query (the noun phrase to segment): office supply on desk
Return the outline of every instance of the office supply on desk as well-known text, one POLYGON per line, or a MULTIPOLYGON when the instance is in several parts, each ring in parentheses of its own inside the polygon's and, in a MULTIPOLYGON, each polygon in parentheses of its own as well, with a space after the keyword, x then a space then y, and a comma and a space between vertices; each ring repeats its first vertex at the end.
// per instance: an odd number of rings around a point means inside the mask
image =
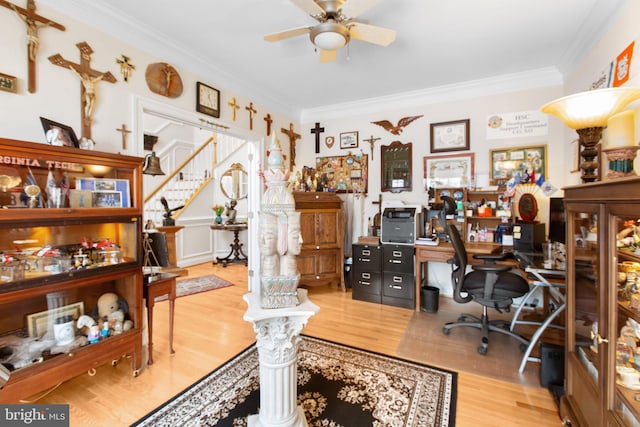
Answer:
POLYGON ((451 242, 455 250, 455 255, 452 261, 454 268, 451 275, 452 280, 454 300, 459 303, 476 302, 482 306, 482 313, 481 317, 469 314, 464 314, 455 322, 446 323, 443 328, 443 334, 448 335, 451 329, 458 327, 473 327, 481 330, 481 342, 477 349, 478 353, 485 355, 488 350, 490 332, 496 332, 516 338, 521 344, 528 345, 529 341, 512 331, 509 327, 509 322, 502 320, 488 320, 488 308, 493 308, 497 310, 508 310, 513 303, 513 299, 523 296, 529 292, 529 285, 526 279, 519 275, 509 271, 512 267, 508 265, 499 265, 494 262, 506 259, 500 255, 477 255, 473 258, 484 260, 485 264, 472 266, 472 271, 466 274, 467 260, 467 252, 461 237, 455 225, 449 224, 448 229, 451 242))
POLYGON ((440 242, 437 236, 432 236, 434 237, 420 237, 416 240, 415 244, 421 245, 434 246, 438 246, 440 242))

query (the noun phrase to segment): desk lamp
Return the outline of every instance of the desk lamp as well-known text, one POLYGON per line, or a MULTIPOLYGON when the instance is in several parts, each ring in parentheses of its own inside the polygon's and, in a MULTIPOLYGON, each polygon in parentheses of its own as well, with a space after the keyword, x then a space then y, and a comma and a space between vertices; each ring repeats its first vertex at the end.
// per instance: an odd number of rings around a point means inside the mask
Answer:
POLYGON ((603 128, 606 127, 608 118, 622 111, 624 107, 640 97, 640 88, 618 88, 600 89, 573 94, 547 103, 541 108, 542 112, 555 115, 569 128, 576 130, 582 150, 580 154, 583 159, 580 166, 582 170, 581 182, 591 182, 596 181, 598 176, 596 172, 599 166, 597 157, 598 153, 597 145, 601 138, 603 128))

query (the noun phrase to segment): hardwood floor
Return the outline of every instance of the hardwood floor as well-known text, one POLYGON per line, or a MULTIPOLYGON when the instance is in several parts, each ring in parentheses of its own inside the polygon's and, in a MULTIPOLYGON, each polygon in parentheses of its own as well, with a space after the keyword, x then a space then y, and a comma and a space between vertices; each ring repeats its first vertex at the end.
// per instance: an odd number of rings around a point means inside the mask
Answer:
MULTIPOLYGON (((123 360, 115 366, 100 366, 94 376, 82 375, 62 384, 39 399, 37 403, 69 403, 71 426, 128 426, 256 341, 251 325, 242 319, 247 307, 241 296, 247 292, 246 266, 232 265, 225 268, 219 265, 203 264, 189 269, 190 278, 212 273, 233 282, 235 286, 179 298, 175 306, 174 356, 169 355, 168 302, 156 303, 154 311, 154 365, 144 368, 138 377, 133 377, 129 361, 123 360)), ((465 361, 464 370, 447 366, 446 359, 435 362, 413 337, 416 322, 443 324, 457 304, 441 300, 441 308, 438 313, 415 313, 411 310, 352 300, 350 291, 324 287, 309 289, 309 298, 320 307, 320 312, 310 320, 303 333, 373 351, 459 371, 456 426, 558 426, 560 421, 552 395, 529 379, 537 379, 538 365, 531 362, 527 367, 528 380, 516 374, 509 380, 501 380, 477 374, 486 370, 488 365, 495 365, 497 372, 519 362, 520 352, 493 352, 496 359, 487 358, 476 353, 476 342, 453 333, 432 348, 452 347, 459 360, 465 361)))

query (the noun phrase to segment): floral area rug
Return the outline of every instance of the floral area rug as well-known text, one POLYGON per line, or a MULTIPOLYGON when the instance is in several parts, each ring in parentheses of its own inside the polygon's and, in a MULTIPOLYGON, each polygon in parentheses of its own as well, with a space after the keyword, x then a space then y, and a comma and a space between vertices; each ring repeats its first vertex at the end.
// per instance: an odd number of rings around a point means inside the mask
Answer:
MULTIPOLYGON (((215 289, 219 289, 233 285, 234 284, 215 275, 208 275, 199 277, 182 279, 178 279, 176 283, 176 296, 179 297, 190 295, 215 289)), ((167 295, 162 295, 164 296, 157 297, 155 301, 161 301, 167 299, 167 295)))
MULTIPOLYGON (((302 406, 309 426, 351 426, 374 427, 428 426, 449 427, 455 425, 457 373, 378 354, 302 335, 298 349, 298 369, 297 373, 298 391, 297 403, 302 406)), ((259 371, 258 352, 255 344, 134 424, 134 426, 221 426, 238 427, 247 425, 247 416, 259 413, 259 371)))

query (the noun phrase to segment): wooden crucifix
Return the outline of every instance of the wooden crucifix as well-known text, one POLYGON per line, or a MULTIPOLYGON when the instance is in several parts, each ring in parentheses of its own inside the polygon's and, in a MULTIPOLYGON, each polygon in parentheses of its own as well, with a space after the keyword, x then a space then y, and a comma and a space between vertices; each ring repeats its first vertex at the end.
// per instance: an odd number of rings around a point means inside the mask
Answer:
POLYGON ((374 138, 373 135, 368 139, 365 139, 362 141, 369 142, 371 149, 371 160, 374 160, 374 146, 376 141, 382 139, 380 138, 374 138))
POLYGON ((231 101, 228 102, 228 104, 232 109, 232 120, 235 121, 236 121, 236 113, 240 106, 238 105, 235 97, 233 97, 231 101))
POLYGON ((248 106, 245 107, 245 108, 249 113, 249 126, 250 130, 253 130, 253 117, 257 112, 254 107, 253 104, 253 102, 250 102, 248 106))
POLYGON ((294 132, 294 124, 290 123, 289 129, 281 128, 281 132, 285 134, 289 137, 290 143, 290 159, 289 170, 293 170, 293 166, 295 165, 296 149, 295 150, 296 144, 296 140, 302 137, 300 134, 294 132))
POLYGON ((324 127, 320 127, 320 123, 316 121, 315 126, 315 127, 310 130, 310 134, 315 134, 315 152, 316 154, 320 153, 320 134, 324 132, 324 127))
POLYGON ((122 133, 122 149, 125 150, 127 149, 127 137, 130 132, 132 131, 127 129, 126 124, 123 123, 121 127, 122 128, 117 128, 116 131, 118 131, 122 133))
POLYGON ((14 11, 17 15, 25 24, 27 28, 27 42, 28 64, 28 90, 31 94, 36 92, 36 85, 35 68, 37 53, 39 45, 39 38, 38 31, 40 27, 49 26, 65 32, 65 27, 62 25, 37 14, 34 0, 27 0, 27 9, 19 7, 5 0, 0 0, 0 6, 3 6, 14 11))
POLYGON ((115 83, 117 79, 109 72, 101 72, 91 69, 90 63, 93 50, 86 42, 81 42, 76 44, 80 52, 81 59, 79 64, 73 63, 65 59, 59 54, 52 55, 48 58, 51 63, 71 70, 81 79, 81 110, 82 136, 91 140, 91 128, 92 116, 96 100, 95 84, 101 81, 115 83))
POLYGON ((266 136, 270 136, 271 134, 271 127, 273 120, 271 117, 270 113, 268 113, 264 118, 264 119, 266 123, 266 136))

